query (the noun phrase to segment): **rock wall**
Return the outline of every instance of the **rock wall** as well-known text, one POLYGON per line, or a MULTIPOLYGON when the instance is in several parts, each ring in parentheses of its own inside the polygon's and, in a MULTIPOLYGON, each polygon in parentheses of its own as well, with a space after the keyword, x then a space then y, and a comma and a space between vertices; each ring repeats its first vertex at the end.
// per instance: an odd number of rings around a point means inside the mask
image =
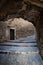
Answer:
POLYGON ((39 43, 40 47, 40 53, 43 58, 43 8, 40 12, 40 18, 39 29, 39 42, 40 44, 39 43))
POLYGON ((2 41, 6 39, 5 37, 5 33, 6 25, 3 21, 0 21, 0 42, 4 42, 2 41))
POLYGON ((9 41, 10 39, 10 29, 13 29, 14 31, 14 35, 15 39, 23 38, 29 36, 33 35, 35 33, 35 29, 32 23, 29 22, 21 18, 16 18, 12 19, 7 20, 9 21, 1 22, 1 24, 0 29, 1 27, 0 31, 1 35, 0 33, 0 40, 3 41, 9 41), (3 24, 3 25, 2 26, 2 24, 3 24), (1 32, 1 30, 2 30, 2 31, 1 32))
MULTIPOLYGON (((25 19, 33 23, 36 28, 38 36, 38 45, 40 50, 40 54, 43 56, 43 14, 42 16, 43 12, 42 13, 43 9, 43 1, 35 0, 3 0, 5 1, 1 0, 0 1, 0 21, 3 21, 3 22, 10 18, 19 18, 20 17, 25 19), (41 11, 41 9, 42 9, 42 10, 41 11), (40 14, 41 14, 41 15, 40 16, 40 14)), ((3 28, 4 22, 2 25, 2 22, 0 22, 0 31, 4 31, 2 30, 3 28)), ((0 32, 0 38, 2 38, 2 36, 4 33, 1 34, 0 32)), ((4 28, 5 30, 5 27, 4 28)), ((3 36, 3 38, 4 38, 4 37, 3 36)))

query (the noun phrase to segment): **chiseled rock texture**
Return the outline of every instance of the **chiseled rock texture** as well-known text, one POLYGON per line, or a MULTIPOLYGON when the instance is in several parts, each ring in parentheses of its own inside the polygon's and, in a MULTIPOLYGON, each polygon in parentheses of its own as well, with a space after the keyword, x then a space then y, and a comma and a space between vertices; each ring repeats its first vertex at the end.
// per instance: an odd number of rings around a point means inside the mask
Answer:
MULTIPOLYGON (((0 37, 1 39, 0 40, 3 41, 9 41, 10 39, 10 29, 14 30, 14 40, 17 39, 22 38, 36 34, 35 33, 35 28, 32 23, 28 22, 28 21, 21 18, 13 18, 15 19, 10 19, 6 21, 2 22, 1 20, 2 25, 1 23, 2 28, 0 30, 0 37)), ((11 35, 12 35, 12 34, 11 33, 11 35)))
MULTIPOLYGON (((1 42, 2 40, 1 39, 4 33, 3 31, 2 33, 3 29, 3 25, 5 25, 4 28, 5 30, 5 26, 6 26, 3 22, 9 19, 10 18, 20 18, 20 17, 29 21, 33 23, 36 28, 38 37, 38 44, 40 51, 40 52, 43 57, 43 0, 0 0, 0 32, 1 30, 0 35, 1 33, 0 38, 1 42)), ((4 38, 4 37, 3 36, 3 38, 4 38)))

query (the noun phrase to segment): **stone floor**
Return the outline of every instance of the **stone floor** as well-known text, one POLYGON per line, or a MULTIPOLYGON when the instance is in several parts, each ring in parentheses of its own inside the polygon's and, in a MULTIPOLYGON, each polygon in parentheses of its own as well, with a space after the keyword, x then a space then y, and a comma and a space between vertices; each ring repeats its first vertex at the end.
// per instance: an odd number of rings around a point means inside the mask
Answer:
POLYGON ((32 37, 28 37, 26 38, 14 41, 4 42, 6 43, 0 43, 0 65, 43 65, 43 62, 40 55, 39 56, 39 51, 36 40, 33 35, 32 37), (18 43, 16 42, 18 41, 18 43), (20 42, 21 42, 21 43, 20 44, 20 42), (1 44, 2 44, 2 45, 1 46, 1 44))
POLYGON ((15 55, 9 54, 0 54, 0 65, 43 65, 41 58, 39 54, 13 54, 15 55))

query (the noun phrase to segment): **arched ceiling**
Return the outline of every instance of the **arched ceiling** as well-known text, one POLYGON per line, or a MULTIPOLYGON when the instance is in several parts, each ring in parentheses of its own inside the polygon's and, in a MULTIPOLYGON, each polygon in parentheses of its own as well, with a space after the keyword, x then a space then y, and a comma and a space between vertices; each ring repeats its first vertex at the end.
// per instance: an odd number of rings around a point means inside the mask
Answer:
MULTIPOLYGON (((15 18, 20 17, 21 17, 30 21, 34 22, 34 20, 37 21, 37 19, 39 16, 40 11, 39 13, 40 8, 43 8, 43 1, 41 0, 0 0, 0 22, 2 20, 6 20, 4 19, 11 17, 17 17, 15 18), (11 15, 13 16, 10 16, 11 15)), ((36 24, 36 23, 35 22, 35 24, 36 24)))
POLYGON ((20 1, 25 1, 26 3, 26 1, 30 2, 30 3, 38 6, 43 8, 43 0, 0 0, 0 7, 1 7, 7 2, 8 4, 8 1, 14 1, 12 2, 17 1, 15 2, 20 1))
POLYGON ((43 0, 28 0, 30 3, 40 7, 43 8, 43 0))

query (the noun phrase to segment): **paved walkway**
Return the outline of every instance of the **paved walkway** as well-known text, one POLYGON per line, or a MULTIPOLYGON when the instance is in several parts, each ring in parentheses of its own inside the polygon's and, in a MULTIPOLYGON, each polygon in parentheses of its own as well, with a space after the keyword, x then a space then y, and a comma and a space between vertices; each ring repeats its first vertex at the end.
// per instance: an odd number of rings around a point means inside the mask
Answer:
POLYGON ((0 65, 43 65, 43 62, 39 54, 39 49, 38 49, 36 40, 35 36, 31 36, 29 37, 20 39, 15 41, 11 41, 3 43, 0 43, 0 65), (3 45, 2 46, 2 44, 3 44, 3 45))

